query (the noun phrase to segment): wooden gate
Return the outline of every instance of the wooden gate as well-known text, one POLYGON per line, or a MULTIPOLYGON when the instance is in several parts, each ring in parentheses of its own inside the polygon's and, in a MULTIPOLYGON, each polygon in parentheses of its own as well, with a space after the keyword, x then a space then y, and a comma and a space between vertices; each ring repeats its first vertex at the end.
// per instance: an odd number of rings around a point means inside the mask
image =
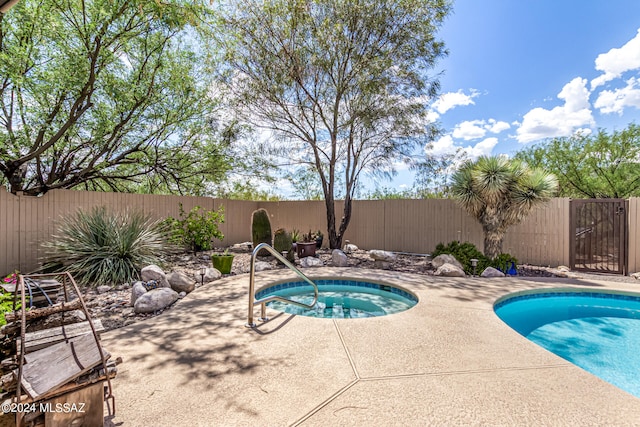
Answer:
POLYGON ((570 201, 570 230, 572 243, 570 247, 570 268, 574 270, 621 274, 627 274, 628 254, 627 248, 628 236, 627 232, 628 214, 628 201, 621 199, 580 199, 570 201))

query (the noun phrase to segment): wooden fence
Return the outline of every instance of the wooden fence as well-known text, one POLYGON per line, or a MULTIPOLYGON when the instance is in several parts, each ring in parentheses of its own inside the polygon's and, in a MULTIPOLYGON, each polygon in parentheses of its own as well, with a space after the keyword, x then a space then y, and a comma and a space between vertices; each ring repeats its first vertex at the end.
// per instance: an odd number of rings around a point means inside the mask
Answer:
MULTIPOLYGON (((13 195, 0 188, 0 275, 17 269, 26 273, 38 268, 44 254, 41 244, 53 237, 60 219, 81 210, 86 210, 96 206, 105 206, 113 211, 137 210, 147 213, 156 218, 177 217, 180 202, 187 213, 194 205, 213 210, 223 206, 225 211, 225 223, 220 227, 225 236, 223 242, 215 242, 218 247, 251 240, 250 225, 252 210, 264 207, 270 214, 273 230, 280 227, 302 231, 321 230, 326 234, 325 206, 323 201, 254 202, 192 197, 89 192, 66 190, 51 191, 40 197, 13 195)), ((440 241, 446 243, 455 240, 468 241, 483 249, 483 237, 480 225, 451 200, 441 199, 413 200, 354 201, 353 214, 345 238, 363 249, 380 249, 418 253, 430 253, 440 241)), ((569 199, 558 198, 552 200, 544 207, 537 209, 521 224, 510 229, 505 239, 504 250, 514 255, 520 262, 538 265, 567 265, 569 261, 569 199)), ((637 248, 640 238, 635 231, 640 230, 640 199, 630 199, 630 237, 629 272, 640 270, 640 252, 637 248)), ((336 202, 336 216, 341 217, 342 202, 336 202)))

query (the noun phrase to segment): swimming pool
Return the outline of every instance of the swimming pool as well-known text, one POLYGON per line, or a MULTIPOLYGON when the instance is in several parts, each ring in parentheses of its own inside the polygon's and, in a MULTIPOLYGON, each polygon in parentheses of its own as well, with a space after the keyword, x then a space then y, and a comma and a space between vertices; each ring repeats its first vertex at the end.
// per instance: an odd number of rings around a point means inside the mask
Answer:
MULTIPOLYGON (((383 316, 404 311, 412 307, 419 301, 414 294, 395 286, 359 280, 329 279, 314 280, 318 288, 318 302, 312 310, 279 301, 272 301, 266 304, 269 308, 288 313, 311 317, 324 318, 362 318, 383 316)), ((293 281, 270 286, 256 293, 256 300, 272 295, 276 295, 307 304, 313 302, 313 288, 304 281, 293 281)))
POLYGON ((640 367, 640 295, 627 293, 603 292, 595 292, 591 290, 579 290, 553 289, 542 291, 524 293, 499 299, 494 306, 495 313, 509 326, 531 341, 595 375, 635 396, 640 398, 640 378, 637 374, 640 367))

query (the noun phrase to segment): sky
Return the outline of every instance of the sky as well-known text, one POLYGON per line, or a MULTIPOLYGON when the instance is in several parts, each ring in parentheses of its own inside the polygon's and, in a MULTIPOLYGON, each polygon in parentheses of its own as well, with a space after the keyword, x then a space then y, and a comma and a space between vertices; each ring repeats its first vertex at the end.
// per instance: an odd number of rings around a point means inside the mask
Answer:
MULTIPOLYGON (((437 69, 440 74, 440 95, 430 106, 432 118, 437 119, 444 133, 433 142, 433 154, 443 154, 463 147, 472 159, 481 155, 513 154, 520 150, 550 138, 570 136, 576 132, 594 133, 601 129, 610 132, 623 129, 632 122, 640 124, 640 0, 455 0, 451 13, 438 33, 450 54, 439 62, 437 69)), ((384 187, 403 189, 413 185, 413 174, 402 169, 394 181, 379 183, 384 187)), ((372 183, 365 183, 371 189, 372 183)))

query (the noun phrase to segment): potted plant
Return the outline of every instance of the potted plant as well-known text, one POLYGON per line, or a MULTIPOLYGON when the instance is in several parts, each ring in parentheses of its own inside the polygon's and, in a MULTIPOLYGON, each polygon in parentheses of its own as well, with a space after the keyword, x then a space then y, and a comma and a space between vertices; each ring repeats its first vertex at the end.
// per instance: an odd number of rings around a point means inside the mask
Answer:
POLYGON ((311 230, 309 233, 303 235, 303 241, 297 243, 296 248, 297 253, 299 258, 311 256, 315 256, 316 248, 316 243, 314 239, 311 230))
POLYGON ((229 253, 227 248, 222 254, 216 253, 212 254, 211 257, 213 267, 219 271, 223 274, 230 274, 234 257, 234 255, 229 253))

